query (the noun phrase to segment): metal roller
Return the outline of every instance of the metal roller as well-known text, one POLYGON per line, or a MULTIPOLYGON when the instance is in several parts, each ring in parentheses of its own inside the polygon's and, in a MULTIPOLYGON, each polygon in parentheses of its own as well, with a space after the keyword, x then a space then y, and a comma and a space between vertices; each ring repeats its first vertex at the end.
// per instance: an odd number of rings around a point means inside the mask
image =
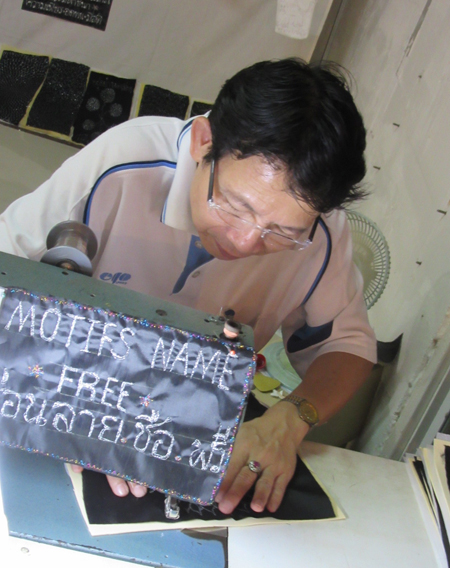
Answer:
POLYGON ((223 332, 223 336, 227 339, 231 341, 235 341, 238 339, 242 326, 237 322, 231 319, 227 319, 224 324, 223 332))
POLYGON ((47 252, 41 257, 41 262, 47 263, 90 276, 91 276, 93 271, 91 261, 94 257, 97 251, 97 240, 92 230, 85 224, 75 221, 65 221, 58 224, 52 228, 47 237, 47 252))

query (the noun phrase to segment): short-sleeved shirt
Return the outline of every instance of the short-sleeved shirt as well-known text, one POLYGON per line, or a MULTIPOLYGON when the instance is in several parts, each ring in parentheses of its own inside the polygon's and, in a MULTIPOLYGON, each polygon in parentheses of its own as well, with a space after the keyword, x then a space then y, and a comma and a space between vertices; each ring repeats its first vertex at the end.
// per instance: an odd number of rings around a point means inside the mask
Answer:
POLYGON ((376 362, 376 341, 368 320, 364 302, 362 277, 352 261, 351 235, 345 212, 336 210, 321 217, 311 246, 302 251, 287 250, 271 254, 226 261, 213 258, 203 248, 191 219, 190 188, 197 165, 189 152, 191 121, 162 117, 142 117, 129 121, 107 131, 68 160, 36 191, 14 202, 0 217, 0 250, 38 260, 46 250, 46 237, 53 225, 69 219, 83 221, 93 229, 98 239, 99 249, 93 263, 95 278, 217 315, 233 310, 235 320, 253 326, 256 350, 260 350, 281 326, 288 356, 301 377, 318 354, 334 351, 350 353, 376 362))

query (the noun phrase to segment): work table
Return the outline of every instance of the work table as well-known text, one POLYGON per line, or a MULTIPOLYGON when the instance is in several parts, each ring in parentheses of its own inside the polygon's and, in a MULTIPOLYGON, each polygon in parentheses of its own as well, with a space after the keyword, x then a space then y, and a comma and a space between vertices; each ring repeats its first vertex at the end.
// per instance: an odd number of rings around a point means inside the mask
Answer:
POLYGON ((304 441, 302 455, 328 493, 336 500, 347 516, 346 520, 302 522, 228 529, 228 552, 220 541, 196 538, 175 530, 91 538, 81 518, 69 481, 61 464, 53 460, 2 447, 0 456, 3 496, 10 531, 17 535, 27 534, 35 540, 7 536, 5 526, 0 533, 1 555, 9 554, 16 568, 28 566, 42 560, 55 567, 58 563, 79 561, 85 567, 104 568, 135 565, 131 560, 146 564, 185 568, 255 567, 270 568, 281 563, 286 568, 303 565, 313 568, 396 568, 403 566, 410 568, 438 568, 446 566, 438 539, 433 537, 432 527, 424 522, 410 480, 405 463, 375 457, 344 449, 304 441), (43 536, 41 526, 50 523, 50 536, 43 536), (59 546, 45 544, 59 540, 59 546))

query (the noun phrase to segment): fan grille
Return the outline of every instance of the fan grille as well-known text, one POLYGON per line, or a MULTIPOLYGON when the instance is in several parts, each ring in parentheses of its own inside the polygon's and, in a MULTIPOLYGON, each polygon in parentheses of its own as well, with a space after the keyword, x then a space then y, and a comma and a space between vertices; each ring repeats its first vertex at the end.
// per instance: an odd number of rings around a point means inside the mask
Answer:
POLYGON ((350 225, 353 243, 353 260, 362 274, 364 282, 364 299, 368 309, 373 306, 380 297, 385 288, 389 277, 390 269, 390 254, 387 242, 383 235, 376 225, 369 219, 363 215, 354 211, 347 211, 346 214, 350 225))

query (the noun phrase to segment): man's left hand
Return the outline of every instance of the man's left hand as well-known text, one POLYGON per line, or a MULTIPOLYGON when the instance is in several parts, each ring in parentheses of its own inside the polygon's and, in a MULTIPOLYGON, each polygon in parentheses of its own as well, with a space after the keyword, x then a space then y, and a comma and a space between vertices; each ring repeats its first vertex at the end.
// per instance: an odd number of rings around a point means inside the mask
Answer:
POLYGON ((296 407, 289 403, 278 403, 269 409, 260 417, 242 424, 237 435, 235 445, 226 474, 216 498, 220 511, 225 514, 230 514, 250 488, 256 483, 254 495, 250 507, 256 512, 261 512, 266 508, 271 512, 275 512, 281 503, 287 486, 295 471, 298 447, 309 429, 308 425, 299 418, 296 407), (248 465, 250 461, 258 462, 261 466, 261 473, 257 474, 250 469, 248 465))

